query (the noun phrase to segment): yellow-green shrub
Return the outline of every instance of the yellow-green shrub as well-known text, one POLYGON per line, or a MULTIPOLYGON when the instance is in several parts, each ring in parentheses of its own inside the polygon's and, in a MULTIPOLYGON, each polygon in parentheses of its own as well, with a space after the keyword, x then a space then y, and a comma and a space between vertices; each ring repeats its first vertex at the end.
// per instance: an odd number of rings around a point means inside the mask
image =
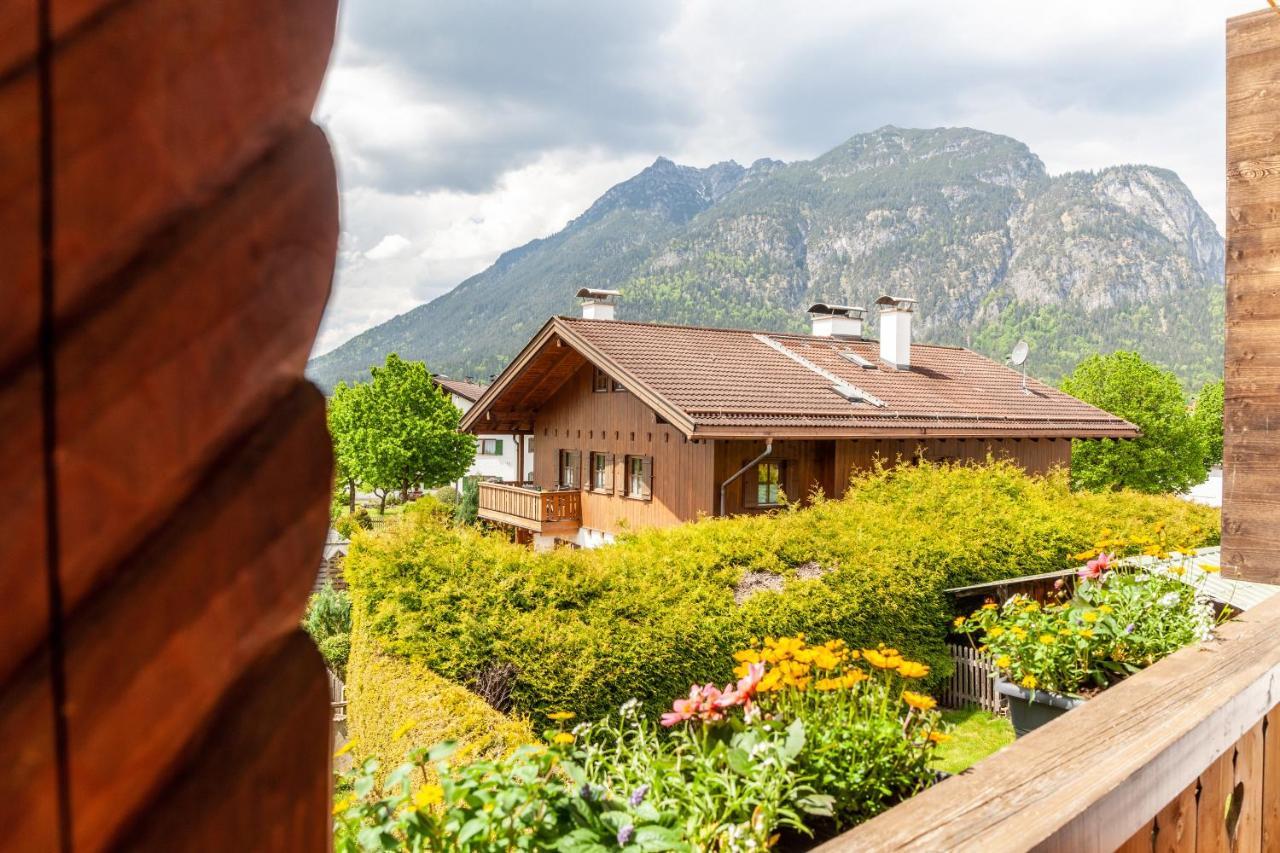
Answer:
POLYGON ((512 695, 516 709, 536 716, 565 708, 593 718, 634 697, 656 710, 687 690, 691 681, 728 680, 727 659, 753 636, 804 633, 819 639, 839 638, 855 646, 886 642, 933 666, 936 677, 951 669, 943 641, 951 614, 946 587, 1064 568, 1106 528, 1119 538, 1147 531, 1156 520, 1164 521, 1172 542, 1195 546, 1218 540, 1217 512, 1173 498, 1129 493, 1071 494, 1064 476, 1030 477, 1006 462, 980 466, 919 465, 872 473, 854 481, 845 498, 766 516, 717 519, 627 536, 610 548, 538 554, 493 535, 444 523, 437 515, 411 513, 402 525, 355 542, 344 566, 359 617, 381 649, 415 659, 448 678, 464 683, 489 666, 511 664, 518 670, 512 695), (733 589, 747 571, 777 573, 788 579, 783 591, 758 593, 737 606, 733 589), (794 570, 815 563, 825 572, 819 579, 799 580, 794 570))
POLYGON ((491 708, 485 701, 465 688, 434 673, 419 660, 384 653, 368 640, 357 616, 353 627, 347 686, 349 733, 355 744, 352 751, 360 759, 371 755, 379 759, 383 773, 402 764, 408 751, 420 747, 429 747, 447 740, 457 740, 461 746, 454 756, 461 760, 502 757, 517 746, 536 741, 527 720, 511 718, 491 708))

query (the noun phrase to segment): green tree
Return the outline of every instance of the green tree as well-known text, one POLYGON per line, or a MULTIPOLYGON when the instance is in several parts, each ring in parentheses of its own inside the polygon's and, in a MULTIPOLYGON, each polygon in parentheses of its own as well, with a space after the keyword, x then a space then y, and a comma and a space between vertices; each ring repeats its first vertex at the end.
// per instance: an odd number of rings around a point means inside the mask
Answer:
POLYGON ((329 582, 322 589, 314 594, 309 601, 303 620, 303 627, 313 639, 329 667, 341 677, 345 677, 345 670, 350 647, 351 615, 352 605, 350 595, 345 589, 337 590, 329 582))
POLYGON ((380 512, 385 512, 387 495, 395 488, 405 494, 414 484, 433 489, 451 482, 462 476, 473 463, 476 443, 472 436, 459 432, 460 413, 448 396, 432 383, 424 363, 404 360, 393 353, 387 356, 384 366, 371 369, 372 379, 354 396, 350 423, 352 472, 380 497, 380 512))
POLYGON ((358 397, 367 390, 367 385, 348 386, 345 382, 339 382, 327 402, 327 420, 334 449, 335 469, 335 492, 343 490, 348 513, 354 513, 356 506, 356 491, 358 484, 358 470, 356 456, 356 434, 355 411, 358 397))
POLYGON ((1063 380, 1062 389, 1077 398, 1128 420, 1142 430, 1141 438, 1130 440, 1077 440, 1073 442, 1071 471, 1072 485, 1094 491, 1125 488, 1151 493, 1182 492, 1206 479, 1205 440, 1187 407, 1177 376, 1142 359, 1136 352, 1119 351, 1106 356, 1092 355, 1083 361, 1063 380))
POLYGON ((1193 418, 1205 443, 1205 464, 1209 467, 1221 464, 1223 459, 1224 413, 1224 380, 1217 380, 1204 385, 1196 399, 1193 414, 1193 418))

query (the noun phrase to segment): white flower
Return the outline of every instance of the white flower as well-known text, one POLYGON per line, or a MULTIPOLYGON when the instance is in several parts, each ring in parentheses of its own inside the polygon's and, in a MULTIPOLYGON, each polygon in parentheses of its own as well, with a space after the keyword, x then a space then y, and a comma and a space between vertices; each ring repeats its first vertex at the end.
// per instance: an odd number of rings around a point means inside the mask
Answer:
POLYGON ((1157 603, 1162 607, 1167 608, 1171 608, 1179 602, 1180 597, 1177 591, 1172 591, 1167 593, 1159 599, 1157 603))

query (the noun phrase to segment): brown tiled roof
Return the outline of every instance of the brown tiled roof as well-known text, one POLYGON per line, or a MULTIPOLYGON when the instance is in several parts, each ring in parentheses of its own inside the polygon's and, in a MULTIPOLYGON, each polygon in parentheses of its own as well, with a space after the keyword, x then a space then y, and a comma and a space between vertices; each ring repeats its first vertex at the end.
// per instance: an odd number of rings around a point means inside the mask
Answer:
POLYGON ((485 386, 470 382, 450 379, 442 376, 431 377, 435 383, 449 392, 472 402, 477 401, 485 391, 485 386))
POLYGON ((556 336, 612 375, 688 434, 712 436, 791 435, 1007 435, 1074 437, 1134 437, 1139 431, 1127 422, 1028 377, 1025 394, 1020 373, 964 348, 913 343, 910 370, 899 370, 880 361, 878 343, 793 334, 556 317, 500 377, 472 414, 500 402, 503 387, 536 356, 530 349, 556 336), (849 400, 835 388, 856 389, 862 400, 849 400), (846 353, 859 356, 872 366, 863 367, 845 357, 846 353))

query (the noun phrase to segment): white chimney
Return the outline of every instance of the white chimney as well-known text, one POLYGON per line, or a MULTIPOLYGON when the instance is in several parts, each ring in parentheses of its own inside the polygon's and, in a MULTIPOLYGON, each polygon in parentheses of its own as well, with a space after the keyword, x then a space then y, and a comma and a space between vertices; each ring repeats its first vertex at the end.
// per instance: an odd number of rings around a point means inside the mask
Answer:
POLYGON ((614 314, 617 300, 621 295, 620 291, 592 289, 583 287, 575 295, 582 300, 582 319, 611 321, 615 319, 614 314))
POLYGON ((886 295, 877 299, 875 304, 880 306, 880 356, 883 361, 897 369, 910 369, 911 323, 917 300, 886 295))
POLYGON ((812 332, 814 336, 844 339, 861 339, 865 314, 865 309, 858 307, 816 303, 808 308, 812 323, 812 332))

